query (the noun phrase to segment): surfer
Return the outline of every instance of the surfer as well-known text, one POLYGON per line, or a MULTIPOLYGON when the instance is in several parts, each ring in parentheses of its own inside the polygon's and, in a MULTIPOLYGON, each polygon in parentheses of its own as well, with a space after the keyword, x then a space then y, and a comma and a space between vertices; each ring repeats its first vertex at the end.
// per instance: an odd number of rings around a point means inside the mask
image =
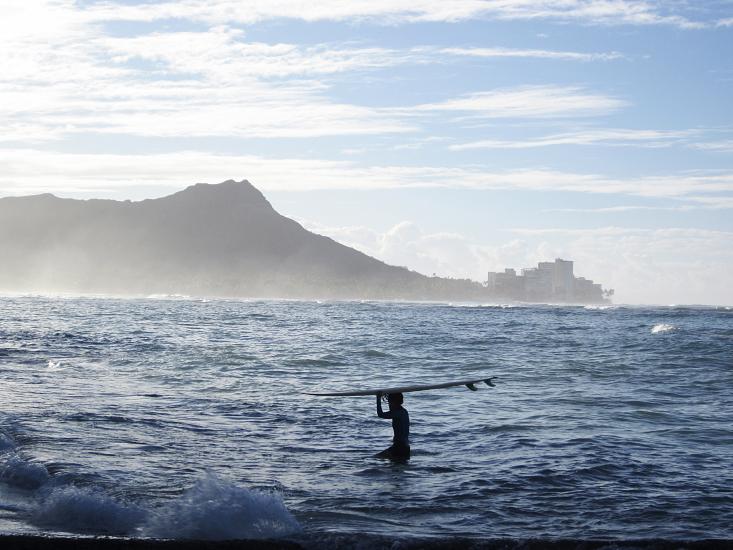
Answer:
POLYGON ((376 455, 379 458, 386 458, 396 460, 406 460, 410 458, 409 434, 409 426, 410 424, 408 411, 402 406, 403 400, 403 393, 393 393, 387 394, 387 398, 389 409, 388 413, 382 410, 382 393, 377 393, 377 413, 380 418, 387 418, 392 419, 392 426, 394 433, 392 446, 376 455))

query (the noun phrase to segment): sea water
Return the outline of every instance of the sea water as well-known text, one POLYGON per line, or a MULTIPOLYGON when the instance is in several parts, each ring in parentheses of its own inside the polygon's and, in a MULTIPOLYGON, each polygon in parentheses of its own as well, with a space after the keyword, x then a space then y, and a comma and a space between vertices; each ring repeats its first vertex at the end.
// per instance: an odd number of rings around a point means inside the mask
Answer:
POLYGON ((181 297, 134 299, 24 296, 0 298, 0 533, 60 533, 208 539, 295 537, 313 538, 355 534, 395 538, 465 536, 480 538, 733 538, 733 310, 725 307, 622 307, 208 300, 181 297), (411 421, 412 460, 398 465, 372 456, 390 444, 391 424, 375 415, 375 398, 324 398, 304 393, 432 382, 496 375, 496 388, 455 388, 405 395, 411 421))

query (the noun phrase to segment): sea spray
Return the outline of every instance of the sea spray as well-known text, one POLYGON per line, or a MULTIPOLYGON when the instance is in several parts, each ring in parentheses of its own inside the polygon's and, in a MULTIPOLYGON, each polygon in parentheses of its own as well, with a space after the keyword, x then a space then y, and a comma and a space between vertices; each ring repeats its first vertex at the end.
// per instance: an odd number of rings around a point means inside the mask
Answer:
POLYGON ((52 528, 68 532, 100 535, 139 536, 155 538, 212 540, 265 539, 281 537, 301 532, 300 525, 288 510, 277 493, 248 490, 212 476, 206 476, 179 497, 156 508, 128 502, 112 497, 99 488, 74 486, 52 487, 50 483, 37 492, 37 504, 30 514, 30 521, 41 528, 52 528))
POLYGON ((199 481, 178 499, 161 507, 153 513, 143 531, 146 536, 162 538, 176 538, 216 540, 229 539, 257 539, 281 537, 300 532, 300 525, 288 510, 278 494, 245 489, 226 482, 211 474, 199 481))

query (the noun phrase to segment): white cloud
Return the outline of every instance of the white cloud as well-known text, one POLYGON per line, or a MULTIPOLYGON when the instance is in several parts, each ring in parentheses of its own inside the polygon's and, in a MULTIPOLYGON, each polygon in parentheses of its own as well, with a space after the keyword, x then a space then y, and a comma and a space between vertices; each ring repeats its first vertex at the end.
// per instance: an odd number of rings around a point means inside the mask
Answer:
POLYGON ((587 145, 600 144, 610 146, 626 146, 658 148, 683 143, 692 136, 699 134, 698 130, 665 131, 653 130, 623 129, 588 129, 586 130, 560 133, 539 138, 518 140, 483 140, 451 145, 448 149, 455 150, 488 149, 520 149, 562 145, 587 145))
POLYGON ((620 303, 654 303, 659 304, 690 303, 728 305, 733 304, 733 290, 727 281, 733 268, 733 232, 694 228, 637 229, 617 227, 582 229, 517 229, 513 231, 531 244, 536 251, 544 250, 544 258, 563 257, 575 260, 576 272, 616 290, 616 301, 620 303))
POLYGON ((531 58, 564 60, 585 61, 605 61, 625 58, 620 52, 599 53, 592 53, 568 51, 561 51, 537 49, 523 49, 496 47, 488 48, 456 48, 445 48, 438 50, 442 53, 458 56, 463 56, 485 58, 531 58))
MULTIPOLYGON (((105 35, 103 28, 92 24, 86 10, 72 10, 72 4, 35 2, 31 11, 14 10, 1 25, 8 33, 0 43, 0 55, 5 61, 0 80, 0 115, 4 120, 3 141, 51 140, 81 133, 168 137, 305 137, 343 135, 368 135, 415 131, 414 122, 405 121, 405 111, 366 107, 330 100, 327 86, 316 78, 348 71, 370 70, 409 63, 441 62, 446 55, 489 55, 490 50, 465 48, 452 50, 423 47, 402 50, 326 45, 303 46, 246 41, 243 31, 221 26, 195 32, 156 32, 137 36, 115 37, 105 35), (39 31, 17 32, 18 28, 31 28, 30 14, 40 18, 39 31), (58 17, 58 26, 43 24, 58 17)), ((572 88, 546 86, 485 92, 438 104, 418 107, 418 111, 469 111, 482 116, 541 116, 565 116, 597 114, 618 108, 624 102, 572 88)), ((585 59, 588 54, 494 48, 494 54, 585 59)))
POLYGON ((413 130, 412 126, 386 111, 330 100, 325 85, 311 77, 406 62, 412 54, 373 48, 331 48, 323 46, 300 47, 288 44, 262 44, 243 41, 242 32, 221 27, 195 33, 173 32, 122 38, 107 37, 102 28, 91 23, 87 12, 73 9, 73 3, 34 1, 25 9, 10 7, 0 20, 0 56, 4 60, 0 79, 0 116, 3 121, 3 141, 51 140, 79 133, 119 134, 169 137, 188 136, 295 137, 380 134, 413 130), (287 81, 270 81, 287 77, 287 81))
POLYGON ((308 4, 298 0, 251 0, 244 2, 233 0, 183 0, 185 1, 138 5, 129 5, 113 2, 95 5, 86 11, 102 20, 152 21, 164 19, 179 18, 215 24, 234 22, 250 24, 274 18, 290 18, 308 21, 327 21, 365 20, 387 24, 411 22, 451 22, 480 18, 491 18, 507 20, 523 20, 550 19, 591 24, 669 25, 684 28, 701 28, 705 23, 691 20, 664 3, 633 0, 524 0, 453 0, 449 2, 438 0, 326 0, 308 4))
POLYGON ((489 249, 471 243, 463 236, 453 233, 427 233, 415 223, 408 221, 400 222, 382 233, 364 226, 331 227, 307 220, 299 220, 307 229, 329 237, 392 265, 404 266, 424 274, 458 278, 472 278, 484 281, 489 249))
POLYGON ((729 207, 733 188, 733 172, 701 172, 625 178, 613 178, 599 175, 543 170, 522 170, 495 172, 481 166, 465 167, 378 165, 363 165, 355 161, 215 154, 191 151, 160 154, 140 154, 134 155, 62 153, 28 149, 0 150, 3 172, 0 176, 0 194, 18 194, 38 191, 81 192, 95 192, 107 190, 124 199, 123 190, 135 187, 139 189, 161 187, 179 188, 195 181, 217 182, 232 178, 246 178, 265 190, 352 189, 370 189, 430 187, 507 190, 563 191, 656 197, 681 198, 710 206, 729 207))
POLYGON ((587 208, 560 208, 544 209, 543 212, 587 213, 616 213, 625 212, 648 211, 689 211, 699 209, 713 209, 714 205, 709 207, 687 204, 679 206, 650 206, 634 205, 607 207, 587 208))
POLYGON ((308 46, 284 43, 272 44, 246 41, 244 31, 220 25, 204 31, 190 32, 158 32, 134 37, 114 38, 108 37, 97 41, 97 45, 105 50, 111 58, 117 61, 127 61, 131 59, 143 59, 160 63, 160 71, 175 74, 195 74, 221 83, 241 80, 249 77, 268 78, 330 74, 353 70, 380 68, 418 60, 415 52, 408 50, 401 51, 375 47, 370 48, 336 47, 323 44, 308 46))
POLYGON ((732 232, 684 228, 644 229, 617 227, 607 227, 569 230, 564 228, 515 229, 510 232, 520 236, 494 245, 474 243, 459 235, 426 232, 414 223, 404 221, 382 232, 365 227, 330 227, 302 220, 305 227, 394 265, 402 265, 422 273, 484 281, 488 271, 498 271, 508 267, 521 268, 534 266, 539 261, 551 261, 557 257, 575 260, 575 276, 584 276, 615 290, 617 303, 684 303, 733 304, 733 291, 727 281, 733 265, 732 232))
POLYGON ((627 105, 626 101, 616 98, 586 91, 578 87, 545 85, 547 86, 527 86, 474 93, 458 98, 436 103, 420 105, 412 108, 413 112, 447 111, 461 113, 481 118, 542 118, 595 116, 611 113, 627 105))
POLYGON ((725 153, 729 153, 733 152, 733 140, 723 140, 719 141, 703 142, 693 144, 693 147, 702 150, 704 150, 725 153))

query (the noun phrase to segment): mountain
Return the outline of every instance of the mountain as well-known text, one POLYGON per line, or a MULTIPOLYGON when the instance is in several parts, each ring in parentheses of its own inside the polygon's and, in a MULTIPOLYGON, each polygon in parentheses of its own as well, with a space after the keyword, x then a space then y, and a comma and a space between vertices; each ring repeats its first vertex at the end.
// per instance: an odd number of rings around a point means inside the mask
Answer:
POLYGON ((406 269, 386 264, 324 236, 309 232, 296 222, 277 213, 261 193, 247 181, 228 181, 216 185, 196 184, 170 196, 136 202, 127 201, 62 199, 50 194, 0 198, 0 291, 35 292, 110 293, 123 295, 178 294, 239 297, 328 298, 359 299, 469 299, 481 296, 483 287, 470 281, 428 277, 406 269))

